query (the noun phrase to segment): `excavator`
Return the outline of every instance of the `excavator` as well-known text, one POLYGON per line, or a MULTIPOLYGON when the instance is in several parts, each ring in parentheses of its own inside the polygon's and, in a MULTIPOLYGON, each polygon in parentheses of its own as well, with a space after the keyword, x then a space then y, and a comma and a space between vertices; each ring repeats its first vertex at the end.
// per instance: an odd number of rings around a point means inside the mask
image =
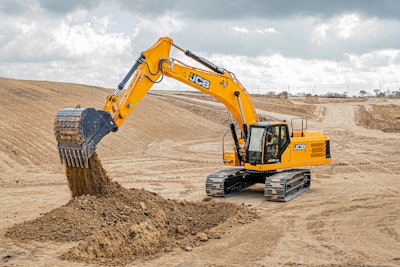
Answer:
POLYGON ((224 137, 230 132, 232 137, 232 146, 227 150, 223 144, 223 163, 228 167, 218 172, 207 175, 205 188, 207 196, 222 197, 242 191, 258 183, 264 184, 264 194, 267 200, 276 201, 288 201, 308 189, 311 182, 311 170, 301 167, 331 164, 330 143, 329 137, 318 131, 308 131, 306 118, 297 118, 302 127, 293 127, 294 122, 280 121, 260 121, 250 95, 233 73, 212 63, 208 60, 178 46, 168 37, 162 37, 147 50, 141 53, 115 91, 107 97, 103 110, 77 107, 59 109, 54 122, 54 128, 61 163, 70 167, 89 168, 89 159, 96 149, 97 144, 109 133, 117 131, 154 84, 159 83, 166 77, 174 79, 209 95, 221 102, 227 109, 232 121, 224 137), (200 68, 188 65, 178 59, 169 57, 173 47, 206 68, 200 68))

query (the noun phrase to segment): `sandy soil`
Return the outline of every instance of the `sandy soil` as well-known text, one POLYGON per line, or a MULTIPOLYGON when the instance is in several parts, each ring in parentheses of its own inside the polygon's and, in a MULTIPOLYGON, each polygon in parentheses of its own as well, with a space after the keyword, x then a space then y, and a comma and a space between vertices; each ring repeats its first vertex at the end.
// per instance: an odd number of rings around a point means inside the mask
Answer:
MULTIPOLYGON (((245 192, 228 198, 211 200, 217 205, 231 203, 254 208, 259 217, 247 223, 227 224, 218 238, 210 238, 187 250, 184 246, 172 246, 149 258, 141 258, 125 264, 129 266, 312 266, 400 266, 400 159, 399 112, 400 100, 370 99, 363 101, 335 101, 320 99, 315 104, 306 104, 304 99, 270 99, 255 97, 258 113, 272 119, 288 119, 307 114, 309 129, 322 130, 331 137, 331 150, 334 160, 332 165, 313 167, 311 189, 288 203, 275 203, 264 201, 262 186, 257 186, 245 192)), ((99 262, 87 263, 62 256, 81 243, 77 240, 61 242, 50 238, 42 241, 26 240, 5 234, 14 227, 26 225, 28 230, 35 232, 32 223, 71 204, 71 195, 63 166, 59 163, 53 131, 53 119, 58 109, 78 105, 101 108, 105 98, 112 90, 81 85, 11 80, 0 78, 0 149, 0 266, 97 266, 99 262)), ((148 200, 148 190, 162 199, 200 203, 205 197, 204 183, 207 175, 223 168, 221 160, 221 140, 226 128, 226 112, 216 101, 196 93, 151 91, 117 133, 108 135, 98 147, 97 152, 108 175, 125 188, 135 188, 148 200)), ((233 209, 232 218, 243 211, 233 209)), ((218 216, 204 215, 204 221, 218 216)), ((150 233, 153 226, 145 225, 150 233)), ((107 211, 114 207, 109 204, 107 211)))

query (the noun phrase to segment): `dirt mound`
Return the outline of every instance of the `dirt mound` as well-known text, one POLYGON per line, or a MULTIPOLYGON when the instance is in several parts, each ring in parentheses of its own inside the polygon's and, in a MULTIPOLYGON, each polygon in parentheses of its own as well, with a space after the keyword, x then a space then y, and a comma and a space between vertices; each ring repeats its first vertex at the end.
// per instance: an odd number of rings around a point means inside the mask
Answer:
POLYGON ((253 98, 256 108, 266 111, 270 111, 276 113, 286 114, 295 116, 312 118, 315 111, 315 105, 307 104, 299 104, 295 103, 289 99, 281 98, 270 98, 266 96, 261 96, 259 97, 255 97, 253 98))
POLYGON ((137 259, 146 259, 155 257, 159 253, 171 251, 176 247, 189 250, 211 238, 219 238, 223 229, 231 225, 249 222, 257 216, 255 212, 247 207, 234 204, 214 201, 192 202, 167 200, 156 194, 144 190, 124 188, 109 178, 95 153, 91 158, 88 169, 68 167, 66 173, 73 197, 67 204, 41 216, 31 221, 27 221, 9 228, 6 233, 6 237, 24 241, 34 240, 64 242, 81 241, 60 257, 64 260, 80 261, 94 263, 125 264, 137 259))
POLYGON ((310 94, 307 94, 305 97, 305 103, 312 104, 318 103, 318 95, 314 95, 314 96, 310 94))
POLYGON ((356 110, 355 119, 356 117, 356 123, 361 126, 370 129, 376 129, 380 130, 384 132, 400 132, 400 106, 392 104, 386 105, 376 105, 374 104, 366 107, 360 104, 356 110))
POLYGON ((283 91, 277 95, 277 98, 286 99, 288 99, 288 92, 287 91, 283 91))

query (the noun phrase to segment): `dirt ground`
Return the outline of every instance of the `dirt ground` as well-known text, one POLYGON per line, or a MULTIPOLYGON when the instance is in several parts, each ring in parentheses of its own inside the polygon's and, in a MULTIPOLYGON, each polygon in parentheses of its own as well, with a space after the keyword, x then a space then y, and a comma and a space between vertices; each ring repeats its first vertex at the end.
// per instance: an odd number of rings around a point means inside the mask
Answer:
MULTIPOLYGON (((205 176, 223 168, 221 157, 221 139, 227 128, 227 112, 219 103, 197 92, 179 92, 151 91, 117 133, 110 134, 98 145, 97 154, 112 181, 122 186, 119 190, 120 198, 103 199, 99 197, 83 196, 72 198, 64 168, 59 162, 53 130, 53 120, 59 108, 76 106, 102 108, 105 98, 112 90, 73 84, 25 81, 0 78, 0 266, 97 266, 102 263, 114 265, 137 266, 400 266, 400 154, 398 150, 400 143, 400 99, 335 100, 319 98, 316 103, 308 104, 302 98, 274 99, 258 96, 254 99, 258 114, 272 120, 307 116, 309 130, 321 130, 330 137, 333 165, 313 167, 311 189, 287 203, 265 202, 262 184, 244 192, 224 199, 206 199, 205 188, 205 176), (150 247, 134 246, 142 251, 154 251, 151 257, 134 257, 130 260, 113 261, 79 260, 82 253, 89 250, 109 259, 116 259, 116 251, 128 243, 119 237, 133 234, 145 236, 150 247), (131 229, 127 224, 111 235, 110 225, 128 221, 133 218, 141 218, 141 222, 131 229), (173 227, 168 229, 160 218, 168 217, 173 227), (176 213, 157 209, 162 202, 176 213), (95 241, 105 237, 109 239, 101 245, 95 241), (201 222, 211 222, 206 228, 201 222), (128 215, 141 209, 141 213, 128 215), (100 227, 103 231, 92 232, 100 227), (100 216, 96 221, 93 216, 100 216)), ((125 254, 132 255, 138 251, 126 250, 125 254)))

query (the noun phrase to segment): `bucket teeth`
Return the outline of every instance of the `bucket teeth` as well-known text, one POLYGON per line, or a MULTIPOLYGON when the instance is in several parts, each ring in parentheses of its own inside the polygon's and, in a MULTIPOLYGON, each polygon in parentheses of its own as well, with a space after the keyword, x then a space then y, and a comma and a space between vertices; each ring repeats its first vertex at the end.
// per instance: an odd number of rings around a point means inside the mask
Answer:
POLYGON ((54 131, 56 139, 58 143, 59 156, 62 163, 67 166, 85 168, 89 168, 89 157, 95 152, 96 146, 105 135, 112 131, 116 131, 118 128, 108 112, 97 110, 93 108, 64 108, 59 111, 54 121, 54 131))
POLYGON ((59 152, 61 163, 67 166, 84 168, 88 168, 89 166, 89 157, 86 152, 84 148, 59 148, 59 152))

